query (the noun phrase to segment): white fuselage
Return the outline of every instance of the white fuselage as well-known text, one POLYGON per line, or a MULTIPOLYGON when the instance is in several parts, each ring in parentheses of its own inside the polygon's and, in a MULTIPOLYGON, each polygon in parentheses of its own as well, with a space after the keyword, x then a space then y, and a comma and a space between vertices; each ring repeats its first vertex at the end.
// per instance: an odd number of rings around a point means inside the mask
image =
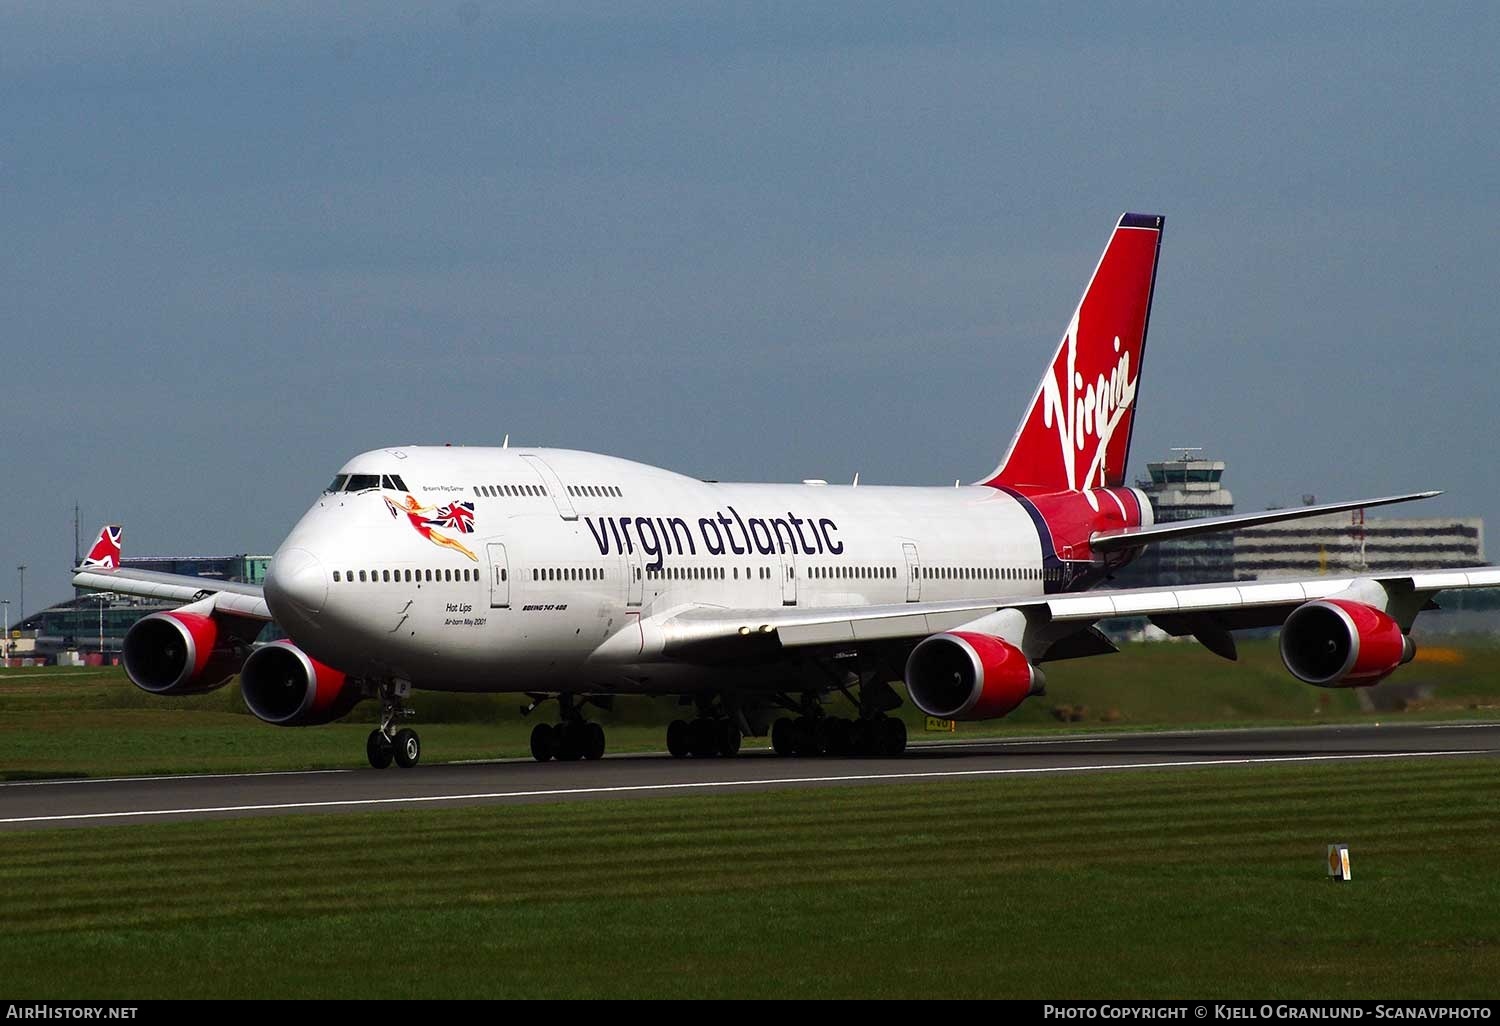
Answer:
POLYGON ((409 447, 364 452, 340 470, 346 488, 377 474, 400 485, 325 492, 294 528, 274 558, 266 595, 279 624, 312 656, 347 673, 403 679, 420 688, 471 691, 584 690, 678 692, 725 683, 754 687, 756 671, 633 661, 605 642, 647 618, 687 605, 747 609, 876 605, 1040 594, 1048 588, 1044 530, 1017 498, 984 486, 945 488, 721 483, 700 481, 650 466, 598 454, 553 449, 409 447))

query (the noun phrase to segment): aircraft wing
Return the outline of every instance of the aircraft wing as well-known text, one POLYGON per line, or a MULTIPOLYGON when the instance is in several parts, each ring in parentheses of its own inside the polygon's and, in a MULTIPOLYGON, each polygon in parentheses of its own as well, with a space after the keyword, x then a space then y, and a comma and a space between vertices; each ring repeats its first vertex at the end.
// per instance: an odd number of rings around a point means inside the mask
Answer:
MULTIPOLYGON (((1279 625, 1300 604, 1363 586, 1377 586, 1397 598, 1405 612, 1395 617, 1405 628, 1437 591, 1500 587, 1500 567, 1488 566, 1457 570, 1422 570, 1392 574, 1242 582, 1178 587, 1107 590, 1009 598, 1002 595, 986 601, 920 602, 876 606, 746 609, 687 606, 643 618, 638 629, 630 628, 610 639, 595 653, 598 658, 660 658, 712 662, 776 655, 791 650, 891 642, 913 642, 1006 609, 1018 610, 1042 629, 1049 646, 1088 631, 1099 620, 1121 617, 1148 617, 1173 634, 1194 635, 1215 653, 1234 657, 1227 631, 1279 625)), ((1037 657, 1053 659, 1113 650, 1101 635, 1081 649, 1064 645, 1037 657)))
POLYGON ((214 610, 227 614, 268 621, 272 619, 260 585, 128 568, 85 567, 77 568, 72 581, 74 587, 96 591, 108 591, 127 595, 187 603, 214 596, 214 610))

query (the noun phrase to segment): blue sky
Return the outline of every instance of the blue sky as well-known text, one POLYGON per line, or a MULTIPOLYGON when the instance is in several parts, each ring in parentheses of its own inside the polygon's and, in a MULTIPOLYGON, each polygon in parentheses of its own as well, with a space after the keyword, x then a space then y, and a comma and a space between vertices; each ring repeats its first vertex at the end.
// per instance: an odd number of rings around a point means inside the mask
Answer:
POLYGON ((89 534, 104 520, 124 522, 130 552, 270 552, 344 458, 388 443, 517 441, 598 450, 721 479, 950 483, 989 471, 1007 440, 1119 212, 1163 212, 1167 226, 1132 455, 1132 473, 1173 446, 1196 445, 1226 459, 1239 508, 1441 487, 1428 512, 1500 517, 1500 480, 1489 457, 1500 301, 1499 7, 1492 5, 1155 5, 507 4, 0 4, 1 419, 12 520, 0 540, 0 597, 15 598, 15 564, 28 563, 27 606, 65 596, 75 498, 89 534))

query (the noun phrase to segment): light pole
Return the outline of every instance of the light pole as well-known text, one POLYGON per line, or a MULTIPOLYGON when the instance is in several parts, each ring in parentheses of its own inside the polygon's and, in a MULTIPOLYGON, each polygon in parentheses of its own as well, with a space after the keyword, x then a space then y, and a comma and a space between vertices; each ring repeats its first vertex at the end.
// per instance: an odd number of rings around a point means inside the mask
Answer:
POLYGON ((24 618, 24 584, 26 565, 22 564, 17 567, 19 576, 19 616, 24 618))
POLYGON ((91 600, 96 600, 98 604, 98 649, 102 664, 105 650, 104 645, 104 637, 103 614, 106 603, 114 597, 111 592, 98 592, 85 597, 91 600))
POLYGON ((8 615, 10 599, 2 599, 0 603, 4 611, 4 618, 3 634, 0 634, 0 666, 8 667, 9 663, 10 640, 9 636, 8 615))

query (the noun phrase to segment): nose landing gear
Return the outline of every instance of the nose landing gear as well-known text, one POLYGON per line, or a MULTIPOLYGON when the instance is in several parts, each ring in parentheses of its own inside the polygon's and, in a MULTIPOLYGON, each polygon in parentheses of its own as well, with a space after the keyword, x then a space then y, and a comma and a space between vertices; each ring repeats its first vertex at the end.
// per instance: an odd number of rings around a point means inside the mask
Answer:
POLYGON ((418 733, 410 728, 394 729, 397 721, 415 714, 404 706, 404 699, 410 692, 410 684, 405 682, 384 682, 379 685, 378 695, 382 703, 381 724, 367 736, 367 759, 373 768, 382 769, 389 767, 393 761, 402 768, 412 768, 420 761, 421 743, 418 733))

